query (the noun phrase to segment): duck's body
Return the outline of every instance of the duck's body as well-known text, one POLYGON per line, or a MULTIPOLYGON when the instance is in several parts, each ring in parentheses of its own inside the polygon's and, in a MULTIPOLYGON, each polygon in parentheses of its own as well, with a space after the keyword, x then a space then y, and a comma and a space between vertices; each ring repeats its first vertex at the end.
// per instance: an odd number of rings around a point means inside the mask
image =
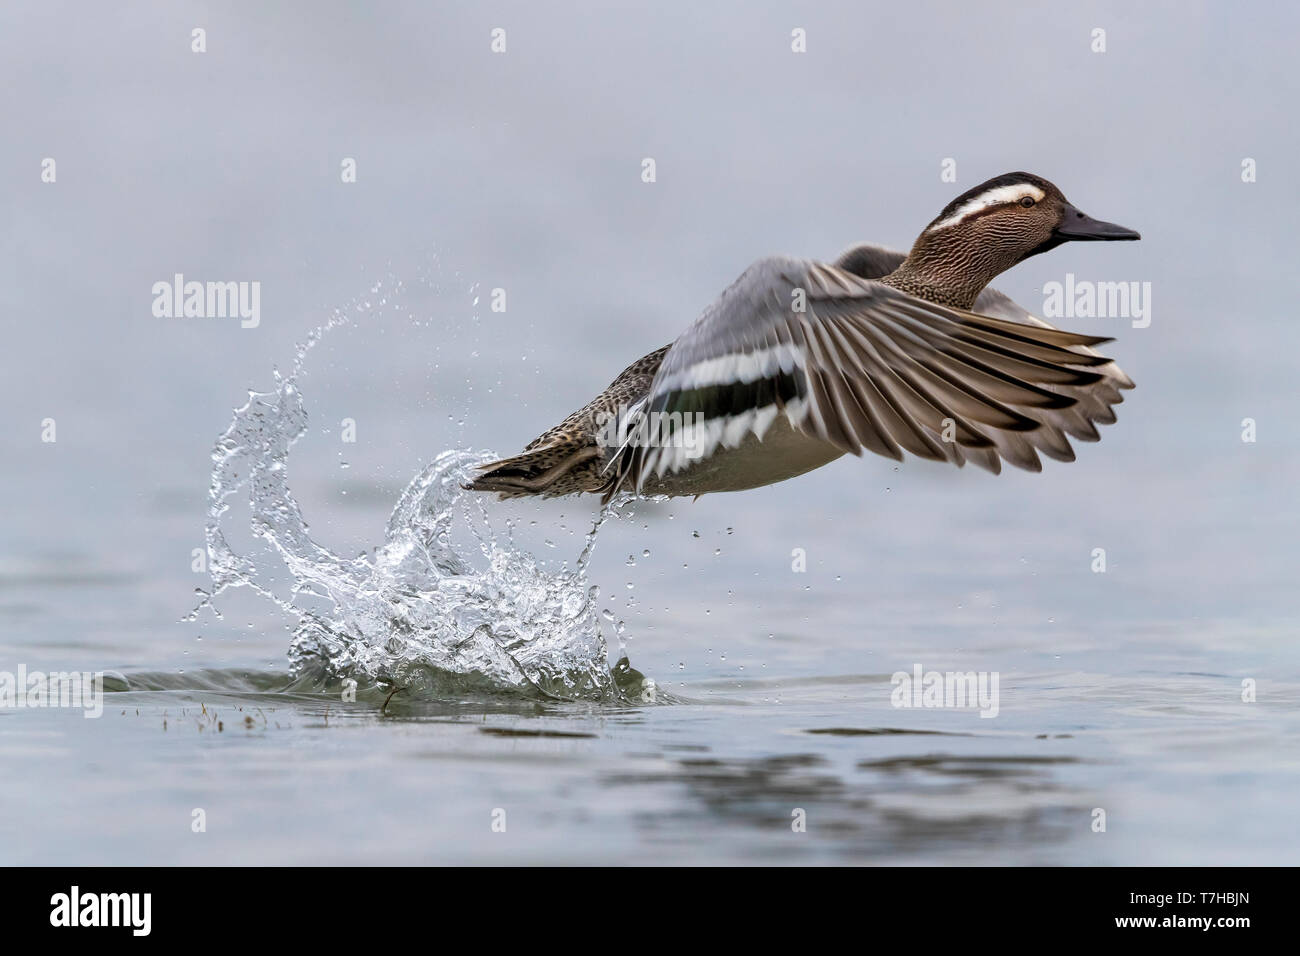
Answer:
POLYGON ((902 451, 963 466, 967 459, 997 474, 1002 458, 1026 470, 1042 470, 1037 451, 1067 462, 1075 457, 1066 436, 1096 442, 1095 424, 1113 423, 1121 389, 1134 387, 1121 370, 1090 347, 1109 340, 1056 330, 986 285, 989 279, 1020 260, 1071 239, 1132 239, 1138 234, 1084 217, 1047 181, 1018 172, 992 180, 953 201, 924 232, 908 256, 868 244, 853 248, 832 265, 773 256, 753 264, 681 338, 631 364, 597 398, 530 443, 521 455, 487 465, 468 487, 509 497, 593 492, 609 497, 620 489, 669 496, 744 490, 792 478, 864 448, 901 460, 902 451))

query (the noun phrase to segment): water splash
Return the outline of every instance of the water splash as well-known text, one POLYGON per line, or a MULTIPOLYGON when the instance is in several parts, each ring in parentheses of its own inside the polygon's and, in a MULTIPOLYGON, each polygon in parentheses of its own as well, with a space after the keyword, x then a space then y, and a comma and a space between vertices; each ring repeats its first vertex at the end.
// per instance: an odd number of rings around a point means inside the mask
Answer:
POLYGON ((508 523, 503 534, 494 527, 482 496, 461 490, 475 466, 495 457, 485 452, 445 451, 408 484, 390 516, 381 547, 355 558, 343 558, 314 541, 288 483, 290 448, 307 431, 308 415, 298 383, 306 354, 328 330, 351 319, 343 312, 300 344, 289 376, 276 372, 274 392, 252 392, 214 448, 206 536, 212 586, 189 619, 206 609, 220 616, 214 601, 228 589, 246 586, 270 600, 297 622, 288 656, 296 678, 320 685, 351 678, 360 686, 403 688, 406 699, 506 692, 551 699, 655 700, 655 686, 621 659, 611 673, 597 607, 598 589, 586 579, 587 562, 608 509, 597 519, 573 568, 551 571, 513 544, 508 523), (223 526, 241 491, 246 491, 252 532, 267 543, 293 579, 286 595, 270 583, 271 572, 229 546, 223 526), (456 544, 468 530, 477 548, 456 544))

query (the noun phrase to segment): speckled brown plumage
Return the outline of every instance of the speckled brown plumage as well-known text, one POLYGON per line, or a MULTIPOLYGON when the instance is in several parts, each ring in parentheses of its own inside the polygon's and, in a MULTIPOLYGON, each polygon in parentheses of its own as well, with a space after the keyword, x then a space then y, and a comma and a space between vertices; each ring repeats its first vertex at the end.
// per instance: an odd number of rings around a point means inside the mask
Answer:
POLYGON ((612 478, 604 468, 617 448, 604 446, 600 441, 600 424, 605 416, 614 415, 645 396, 669 346, 664 346, 631 364, 594 400, 530 442, 520 455, 485 465, 482 473, 465 487, 475 491, 498 492, 501 498, 535 495, 554 497, 585 492, 602 492, 612 478))
POLYGON ((882 283, 930 302, 962 309, 971 309, 982 290, 997 276, 1029 256, 1056 245, 1048 238, 1056 216, 1056 203, 1065 203, 1064 197, 1053 183, 1031 174, 1020 172, 994 178, 952 200, 918 237, 905 260, 895 270, 879 278, 882 283), (999 205, 967 215, 960 223, 946 228, 939 226, 979 194, 1014 182, 1036 185, 1051 199, 1017 211, 1013 219, 1000 214, 999 205))

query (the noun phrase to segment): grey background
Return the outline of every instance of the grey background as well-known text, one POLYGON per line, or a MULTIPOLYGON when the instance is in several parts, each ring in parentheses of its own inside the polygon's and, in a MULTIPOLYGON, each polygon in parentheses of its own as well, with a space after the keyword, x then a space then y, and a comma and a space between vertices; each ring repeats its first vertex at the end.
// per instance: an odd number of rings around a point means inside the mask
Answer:
MULTIPOLYGON (((311 329, 400 280, 402 304, 332 333, 311 357, 303 387, 314 426, 293 456, 293 486, 319 540, 343 554, 376 545, 396 494, 423 463, 453 444, 511 452, 588 399, 632 359, 669 341, 755 257, 776 252, 829 259, 860 239, 903 248, 954 194, 1001 172, 1022 168, 1052 179, 1080 209, 1141 230, 1142 243, 1070 245, 1018 267, 997 285, 1036 311, 1044 283, 1065 278, 1151 281, 1154 321, 1144 330, 1112 318, 1063 324, 1118 337, 1108 350, 1138 383, 1100 444, 1036 477, 849 458, 785 485, 665 507, 604 531, 591 576, 608 592, 634 580, 645 600, 626 611, 635 665, 665 680, 728 680, 744 676, 884 673, 950 652, 987 668, 1050 667, 1097 676, 1085 694, 1148 678, 1173 708, 1185 699, 1179 674, 1215 674, 1230 701, 1239 678, 1294 682, 1297 425, 1294 381, 1297 172, 1295 9, 1280 4, 1142 3, 1017 4, 713 3, 655 7, 604 3, 41 3, 0 8, 0 320, 3 324, 0 432, 0 662, 159 671, 228 665, 283 669, 287 635, 273 609, 239 595, 202 645, 178 618, 192 606, 212 443, 249 389, 266 389, 311 329), (153 318, 151 285, 178 272, 191 279, 260 281, 262 321, 153 318), (789 572, 793 547, 810 553, 806 579, 789 572), (1108 549, 1110 573, 1088 572, 1092 548, 1108 549), (359 443, 338 443, 341 418, 357 419, 359 443), (506 314, 485 308, 492 287, 508 289, 506 314), (507 29, 508 53, 489 52, 490 29, 507 29), (808 53, 790 53, 791 28, 807 29, 808 53), (357 159, 358 183, 340 183, 342 158, 357 159), (1242 158, 1258 160, 1258 183, 1240 182, 1242 158), (58 183, 40 182, 42 158, 57 159, 58 183), (192 27, 207 29, 207 53, 190 52, 192 27), (58 443, 40 443, 43 418, 57 419, 58 443), (940 182, 943 158, 958 161, 958 184, 940 182), (1090 52, 1092 28, 1107 29, 1108 52, 1090 52), (1244 417, 1258 421, 1258 443, 1239 440, 1244 417), (656 158, 658 182, 640 182, 644 156, 656 158), (655 556, 632 570, 623 560, 645 547, 655 556)), ((1164 778, 1132 803, 1166 823, 1225 810, 1268 821, 1283 782, 1247 783, 1179 812, 1151 795, 1209 789, 1230 744, 1192 758, 1196 779, 1164 778)), ((592 502, 514 506, 527 517, 576 556, 592 502)), ((1174 830, 1160 850, 1217 843, 1221 860, 1253 846, 1251 834, 1174 830)), ((1272 754, 1284 719, 1275 713, 1258 747, 1272 754)), ((135 835, 145 860, 169 858, 148 836, 135 835)))

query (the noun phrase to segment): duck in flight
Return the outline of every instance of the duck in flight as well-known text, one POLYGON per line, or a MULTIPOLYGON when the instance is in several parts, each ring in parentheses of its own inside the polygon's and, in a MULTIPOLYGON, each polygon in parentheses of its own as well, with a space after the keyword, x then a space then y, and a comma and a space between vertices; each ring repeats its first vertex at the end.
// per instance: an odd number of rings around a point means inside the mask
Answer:
POLYGON ((1076 457, 1068 439, 1098 441, 1097 425, 1115 422, 1113 408, 1134 382, 1093 348, 1111 339, 1057 330, 986 285, 1020 261, 1071 241, 1138 240, 1138 232, 1089 217, 1069 203, 1055 185, 1033 174, 1015 172, 996 177, 957 197, 924 229, 907 255, 867 244, 850 249, 833 264, 776 256, 755 261, 677 340, 630 365, 599 396, 527 445, 522 454, 485 465, 465 488, 510 497, 598 493, 608 500, 620 491, 672 496, 743 490, 793 478, 849 453, 873 452, 902 461, 905 453, 962 466, 968 461, 998 474, 1003 460, 1024 470, 1041 471, 1040 453, 1064 462, 1076 457))

